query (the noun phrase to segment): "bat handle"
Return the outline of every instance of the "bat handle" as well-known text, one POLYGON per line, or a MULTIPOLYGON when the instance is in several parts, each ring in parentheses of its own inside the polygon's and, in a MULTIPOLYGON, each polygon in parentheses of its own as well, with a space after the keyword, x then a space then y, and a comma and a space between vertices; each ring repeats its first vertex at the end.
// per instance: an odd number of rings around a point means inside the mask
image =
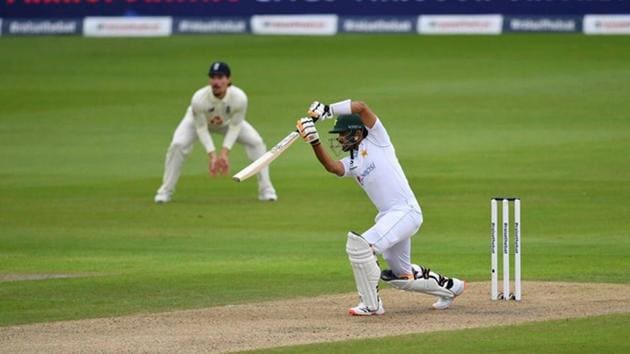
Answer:
MULTIPOLYGON (((313 122, 316 123, 319 119, 319 117, 315 117, 317 118, 312 118, 313 122)), ((298 129, 293 130, 296 132, 299 132, 298 129)))

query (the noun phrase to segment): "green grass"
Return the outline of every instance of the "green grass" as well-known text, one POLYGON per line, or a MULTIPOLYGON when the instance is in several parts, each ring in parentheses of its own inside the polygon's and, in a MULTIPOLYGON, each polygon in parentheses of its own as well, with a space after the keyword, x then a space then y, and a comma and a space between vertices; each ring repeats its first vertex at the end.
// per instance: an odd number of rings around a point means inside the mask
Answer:
MULTIPOLYGON (((257 202, 255 181, 237 184, 226 178, 208 179, 205 157, 198 145, 187 162, 173 204, 154 206, 152 197, 160 183, 165 150, 193 92, 206 83, 205 73, 211 60, 222 59, 231 63, 235 84, 245 89, 250 99, 248 119, 271 146, 285 136, 312 100, 334 101, 349 97, 367 101, 387 126, 406 174, 423 207, 425 223, 413 243, 413 259, 448 274, 475 281, 488 279, 489 197, 502 194, 519 195, 523 201, 523 276, 528 280, 629 283, 630 279, 630 115, 630 37, 563 35, 529 35, 490 37, 357 36, 349 35, 327 38, 231 36, 186 36, 163 39, 93 39, 69 37, 0 38, 0 201, 0 274, 59 273, 96 275, 82 278, 0 283, 0 326, 202 307, 352 291, 354 286, 344 253, 344 235, 350 228, 361 232, 370 226, 376 211, 353 181, 327 176, 305 144, 297 144, 273 164, 272 177, 281 199, 273 205, 257 202)), ((240 145, 230 154, 234 172, 248 162, 240 145)), ((547 325, 531 324, 534 332, 547 325)), ((603 329, 615 328, 605 320, 603 329)))
POLYGON ((466 330, 449 331, 391 337, 387 340, 377 339, 363 339, 343 342, 284 347, 255 351, 248 351, 247 353, 388 353, 396 354, 401 353, 537 353, 621 353, 630 351, 630 344, 625 339, 630 321, 630 316, 626 314, 601 316, 582 319, 571 319, 519 325, 507 327, 495 327, 466 330))

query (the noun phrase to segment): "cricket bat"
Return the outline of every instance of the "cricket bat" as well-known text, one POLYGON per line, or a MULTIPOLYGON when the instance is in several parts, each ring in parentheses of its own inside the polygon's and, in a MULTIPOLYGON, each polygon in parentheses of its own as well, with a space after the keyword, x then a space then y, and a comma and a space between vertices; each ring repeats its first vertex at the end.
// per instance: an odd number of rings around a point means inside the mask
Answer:
POLYGON ((270 164, 286 150, 296 141, 300 138, 300 134, 296 131, 293 131, 267 152, 237 173, 232 177, 236 182, 241 182, 258 173, 270 164))

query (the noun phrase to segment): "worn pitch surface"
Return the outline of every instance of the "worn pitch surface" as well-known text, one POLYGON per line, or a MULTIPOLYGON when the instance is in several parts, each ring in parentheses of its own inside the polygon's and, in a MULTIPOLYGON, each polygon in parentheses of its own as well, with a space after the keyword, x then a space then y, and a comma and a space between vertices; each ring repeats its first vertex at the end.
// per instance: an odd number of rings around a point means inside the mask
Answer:
POLYGON ((150 352, 223 352, 311 343, 347 340, 361 338, 517 324, 528 322, 630 312, 630 284, 563 283, 555 282, 524 282, 522 302, 490 301, 488 293, 489 283, 470 283, 467 290, 448 311, 431 310, 432 297, 389 289, 382 290, 386 311, 384 316, 352 317, 346 314, 347 308, 356 302, 356 294, 343 294, 269 302, 222 306, 203 309, 96 319, 35 324, 0 328, 0 341, 7 352, 55 352, 96 351, 119 352, 137 351, 150 352))

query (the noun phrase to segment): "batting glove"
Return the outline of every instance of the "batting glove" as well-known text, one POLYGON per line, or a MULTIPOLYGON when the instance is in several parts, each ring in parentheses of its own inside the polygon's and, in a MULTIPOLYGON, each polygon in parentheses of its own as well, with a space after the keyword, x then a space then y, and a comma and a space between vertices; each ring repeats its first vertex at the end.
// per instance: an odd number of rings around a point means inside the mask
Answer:
POLYGON ((304 140, 312 145, 317 145, 320 143, 319 139, 319 135, 315 126, 312 118, 308 117, 305 117, 298 120, 296 126, 301 136, 304 140))
POLYGON ((308 110, 308 116, 316 120, 321 120, 332 119, 333 115, 330 109, 329 105, 316 101, 314 101, 310 106, 308 110))

